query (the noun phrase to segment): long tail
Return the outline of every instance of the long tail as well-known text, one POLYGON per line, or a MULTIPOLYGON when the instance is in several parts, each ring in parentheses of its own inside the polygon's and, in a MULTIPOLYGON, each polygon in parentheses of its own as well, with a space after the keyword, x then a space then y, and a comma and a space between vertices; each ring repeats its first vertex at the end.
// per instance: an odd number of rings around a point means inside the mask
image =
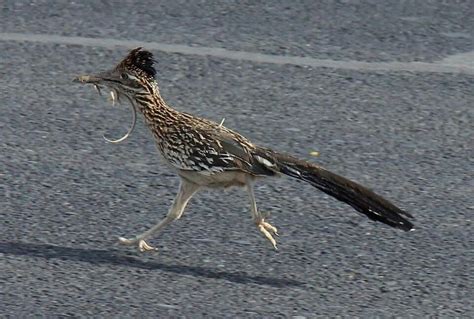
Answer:
POLYGON ((257 150, 256 155, 260 163, 273 170, 309 183, 320 190, 337 199, 348 204, 361 213, 365 215, 369 218, 406 231, 410 230, 415 226, 406 218, 413 218, 412 215, 402 210, 384 198, 365 187, 316 165, 293 157, 288 155, 277 153, 271 150, 262 148, 257 150))

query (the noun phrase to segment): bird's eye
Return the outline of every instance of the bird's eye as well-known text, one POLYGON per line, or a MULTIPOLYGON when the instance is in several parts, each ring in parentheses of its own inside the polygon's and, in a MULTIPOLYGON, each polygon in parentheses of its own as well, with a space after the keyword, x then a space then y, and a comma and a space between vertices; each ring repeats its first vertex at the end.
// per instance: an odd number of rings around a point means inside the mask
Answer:
POLYGON ((125 80, 129 78, 127 74, 126 73, 122 73, 120 76, 121 79, 125 80))

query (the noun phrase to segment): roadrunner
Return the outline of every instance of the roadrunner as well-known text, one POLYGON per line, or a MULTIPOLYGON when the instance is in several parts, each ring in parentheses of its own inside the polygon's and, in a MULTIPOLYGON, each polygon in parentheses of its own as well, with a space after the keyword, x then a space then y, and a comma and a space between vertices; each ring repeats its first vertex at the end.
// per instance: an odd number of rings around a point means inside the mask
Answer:
POLYGON ((102 87, 111 90, 111 98, 113 102, 125 98, 130 101, 134 116, 131 128, 123 138, 110 142, 119 142, 126 138, 134 128, 137 109, 143 116, 155 139, 158 148, 165 161, 177 174, 180 178, 179 190, 165 218, 148 230, 132 238, 119 238, 119 243, 137 246, 140 251, 155 250, 145 241, 158 232, 171 222, 180 218, 188 202, 194 194, 203 188, 224 188, 232 186, 240 186, 245 188, 249 197, 252 218, 260 232, 277 248, 274 237, 277 233, 277 229, 266 221, 266 216, 257 209, 253 186, 255 181, 259 179, 283 174, 306 182, 352 207, 369 218, 406 231, 413 229, 413 224, 406 219, 413 217, 409 214, 367 188, 312 163, 256 145, 240 134, 218 123, 175 110, 166 103, 161 95, 155 78, 156 72, 152 53, 141 48, 135 48, 113 69, 93 75, 83 75, 76 78, 76 82, 92 84, 99 92, 102 87))

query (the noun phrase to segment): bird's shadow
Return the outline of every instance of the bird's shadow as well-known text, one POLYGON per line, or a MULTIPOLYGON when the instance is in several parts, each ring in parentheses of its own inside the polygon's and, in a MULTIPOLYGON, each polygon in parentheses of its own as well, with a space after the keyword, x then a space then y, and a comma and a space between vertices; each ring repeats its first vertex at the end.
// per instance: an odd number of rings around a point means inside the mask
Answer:
POLYGON ((0 242, 0 253, 8 255, 40 257, 41 258, 85 262, 92 264, 107 264, 125 267, 132 267, 141 269, 161 271, 171 273, 182 275, 187 275, 212 279, 221 279, 240 284, 253 284, 266 285, 279 288, 304 285, 305 283, 290 279, 250 275, 242 271, 234 272, 223 271, 197 266, 192 266, 168 264, 152 261, 143 261, 135 257, 125 255, 119 250, 92 249, 68 247, 46 244, 37 244, 21 242, 0 242))

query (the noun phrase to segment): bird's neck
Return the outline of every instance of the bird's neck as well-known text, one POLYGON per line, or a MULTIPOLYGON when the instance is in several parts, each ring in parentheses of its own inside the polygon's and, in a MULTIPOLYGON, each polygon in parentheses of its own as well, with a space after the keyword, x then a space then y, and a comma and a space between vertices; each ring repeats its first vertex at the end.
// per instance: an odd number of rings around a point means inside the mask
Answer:
POLYGON ((143 115, 146 123, 149 127, 154 135, 156 139, 162 139, 167 129, 175 125, 178 118, 179 118, 180 112, 167 105, 167 104, 161 95, 159 88, 156 82, 148 84, 145 92, 135 94, 135 102, 137 105, 139 110, 143 115))

